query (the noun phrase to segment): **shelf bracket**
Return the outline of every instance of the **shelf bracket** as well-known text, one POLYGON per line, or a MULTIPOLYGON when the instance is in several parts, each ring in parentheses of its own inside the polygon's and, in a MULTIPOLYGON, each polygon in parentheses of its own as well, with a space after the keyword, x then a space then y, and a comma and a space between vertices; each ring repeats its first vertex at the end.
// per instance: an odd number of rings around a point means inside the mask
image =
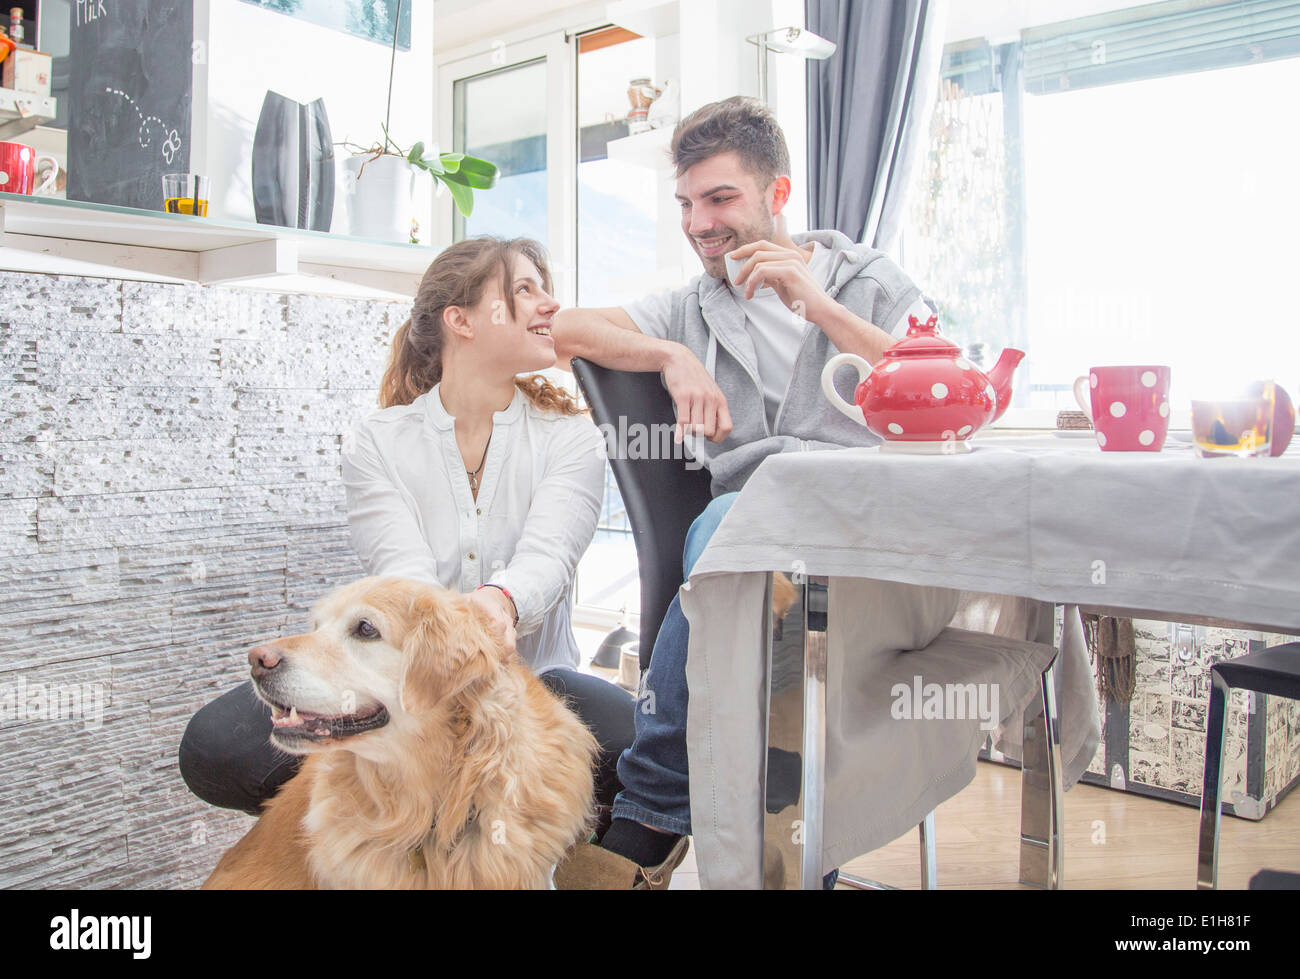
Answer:
POLYGON ((234 282, 247 279, 278 275, 298 274, 298 250, 296 242, 274 239, 215 249, 200 253, 198 265, 198 282, 208 285, 234 282))

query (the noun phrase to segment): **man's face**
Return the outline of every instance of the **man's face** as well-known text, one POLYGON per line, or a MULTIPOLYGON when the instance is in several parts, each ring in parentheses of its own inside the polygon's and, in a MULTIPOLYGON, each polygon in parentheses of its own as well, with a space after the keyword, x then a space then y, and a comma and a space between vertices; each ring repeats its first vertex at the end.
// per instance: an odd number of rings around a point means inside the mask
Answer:
POLYGON ((694 165, 676 180, 676 196, 682 210, 682 228, 708 274, 716 278, 726 279, 724 255, 754 241, 776 238, 776 225, 768 187, 759 187, 759 179, 744 167, 738 154, 729 151, 709 158, 694 165))

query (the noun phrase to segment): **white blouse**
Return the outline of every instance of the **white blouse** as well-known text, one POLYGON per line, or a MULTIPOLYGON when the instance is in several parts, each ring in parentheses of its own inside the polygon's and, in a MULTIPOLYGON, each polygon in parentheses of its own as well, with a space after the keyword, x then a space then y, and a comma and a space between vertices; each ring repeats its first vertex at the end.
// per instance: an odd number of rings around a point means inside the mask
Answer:
POLYGON ((493 415, 493 430, 475 501, 455 437, 454 417, 445 412, 437 386, 408 405, 379 410, 355 426, 342 443, 342 467, 352 545, 369 574, 411 577, 467 593, 488 582, 508 589, 519 613, 517 650, 536 674, 558 667, 577 668, 581 659, 569 618, 576 565, 594 537, 604 490, 605 442, 590 418, 541 412, 517 389, 508 408, 493 415))

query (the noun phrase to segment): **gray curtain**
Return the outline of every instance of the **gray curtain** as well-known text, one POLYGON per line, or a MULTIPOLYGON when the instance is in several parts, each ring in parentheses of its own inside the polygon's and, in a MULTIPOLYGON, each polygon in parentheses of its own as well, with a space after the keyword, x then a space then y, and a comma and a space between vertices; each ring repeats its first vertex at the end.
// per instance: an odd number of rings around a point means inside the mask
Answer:
POLYGON ((813 228, 835 228, 855 240, 895 254, 904 216, 906 184, 929 141, 929 124, 938 87, 946 0, 806 0, 806 28, 838 44, 837 52, 825 61, 809 61, 807 90, 809 213, 813 228))

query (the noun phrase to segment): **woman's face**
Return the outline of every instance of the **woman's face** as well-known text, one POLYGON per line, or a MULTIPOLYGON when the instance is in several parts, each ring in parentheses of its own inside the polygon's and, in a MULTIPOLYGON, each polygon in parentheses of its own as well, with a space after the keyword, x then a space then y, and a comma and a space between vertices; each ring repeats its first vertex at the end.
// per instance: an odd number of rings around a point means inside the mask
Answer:
POLYGON ((552 318, 560 306, 544 289, 541 274, 532 261, 521 255, 512 255, 511 286, 515 310, 513 317, 500 290, 500 281, 494 278, 471 315, 476 343, 486 341, 491 359, 516 374, 526 373, 553 367, 556 361, 554 342, 551 336, 552 318))

